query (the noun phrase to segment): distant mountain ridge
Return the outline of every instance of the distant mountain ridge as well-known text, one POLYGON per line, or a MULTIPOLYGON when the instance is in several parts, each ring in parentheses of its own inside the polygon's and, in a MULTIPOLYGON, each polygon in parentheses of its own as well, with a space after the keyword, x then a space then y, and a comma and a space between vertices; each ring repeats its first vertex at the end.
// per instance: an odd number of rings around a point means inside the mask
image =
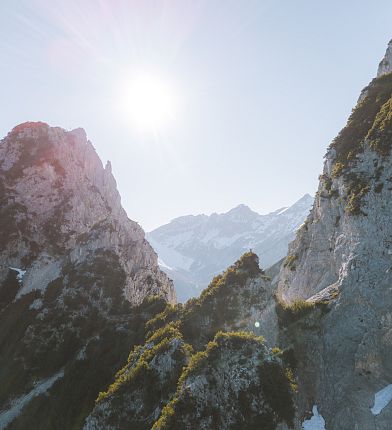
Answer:
POLYGON ((245 205, 241 204, 225 213, 220 214, 183 216, 173 220, 168 224, 160 227, 145 235, 158 254, 160 267, 173 279, 177 290, 178 301, 184 301, 191 297, 199 294, 208 284, 213 276, 221 272, 247 250, 251 249, 260 257, 260 263, 263 268, 271 266, 286 255, 288 244, 294 239, 296 230, 303 223, 311 208, 314 199, 308 193, 291 206, 278 209, 262 216, 245 205))

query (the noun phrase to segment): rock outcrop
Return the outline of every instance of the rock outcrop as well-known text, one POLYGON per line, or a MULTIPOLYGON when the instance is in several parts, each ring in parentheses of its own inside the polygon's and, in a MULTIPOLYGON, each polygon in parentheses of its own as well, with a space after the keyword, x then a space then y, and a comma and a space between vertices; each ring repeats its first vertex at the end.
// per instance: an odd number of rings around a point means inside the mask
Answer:
POLYGON ((377 77, 380 77, 384 75, 392 72, 392 39, 389 43, 384 57, 380 63, 378 69, 377 73, 377 77))
POLYGON ((189 344, 185 343, 179 329, 171 324, 151 335, 143 346, 138 346, 131 353, 125 366, 118 372, 114 381, 105 392, 101 392, 97 400, 97 404, 85 423, 84 430, 117 429, 127 428, 138 429, 150 429, 161 413, 163 408, 172 398, 184 367, 188 365, 193 349, 189 344))

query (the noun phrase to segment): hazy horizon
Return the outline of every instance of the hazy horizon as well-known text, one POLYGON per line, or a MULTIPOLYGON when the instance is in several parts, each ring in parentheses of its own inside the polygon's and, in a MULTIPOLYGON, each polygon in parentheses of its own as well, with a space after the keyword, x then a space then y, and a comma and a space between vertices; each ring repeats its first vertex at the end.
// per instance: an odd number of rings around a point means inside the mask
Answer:
POLYGON ((149 231, 181 215, 223 213, 240 204, 246 204, 258 213, 267 213, 292 204, 307 193, 314 195, 327 146, 345 124, 362 88, 373 78, 391 36, 389 19, 392 3, 383 0, 375 7, 371 1, 319 4, 308 1, 289 2, 257 1, 179 1, 165 2, 139 1, 97 2, 23 1, 3 1, 0 6, 0 44, 2 63, 0 74, 3 85, 3 106, 0 133, 2 137, 17 124, 28 121, 42 121, 68 129, 83 127, 104 163, 110 159, 127 215, 149 231), (124 95, 128 81, 136 72, 152 74, 168 84, 175 95, 176 107, 175 118, 165 127, 141 131, 134 126, 131 117, 139 107, 125 108, 124 95), (370 23, 376 23, 370 32, 363 31, 370 23))

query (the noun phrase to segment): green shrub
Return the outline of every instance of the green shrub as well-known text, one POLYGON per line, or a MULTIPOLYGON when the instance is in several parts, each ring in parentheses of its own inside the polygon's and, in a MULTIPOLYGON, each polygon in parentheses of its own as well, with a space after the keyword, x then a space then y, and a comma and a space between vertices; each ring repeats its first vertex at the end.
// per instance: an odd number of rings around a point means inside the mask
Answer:
POLYGON ((392 127, 392 96, 383 104, 380 110, 377 114, 373 124, 366 137, 369 143, 370 147, 378 153, 383 156, 389 155, 391 147, 392 127))
POLYGON ((368 181, 356 174, 352 173, 347 178, 348 185, 347 188, 347 202, 345 208, 346 212, 351 215, 365 215, 365 212, 363 210, 363 200, 370 188, 368 181))
MULTIPOLYGON (((386 156, 390 154, 392 138, 392 75, 388 74, 373 80, 365 90, 366 96, 355 108, 349 118, 347 124, 333 141, 330 147, 336 150, 336 155, 331 173, 332 177, 343 177, 347 190, 347 197, 346 212, 351 215, 366 215, 362 209, 364 196, 370 191, 370 178, 363 178, 353 182, 352 175, 347 167, 355 164, 357 156, 368 146, 382 156, 386 156)), ((382 185, 377 184, 375 189, 376 194, 382 191, 382 185)), ((381 173, 380 168, 377 168, 375 174, 377 181, 381 173)))
POLYGON ((335 178, 340 176, 344 168, 344 164, 340 162, 336 162, 333 167, 331 173, 332 178, 335 178))
POLYGON ((295 262, 298 260, 298 256, 296 255, 288 255, 285 260, 284 265, 285 268, 289 268, 291 271, 295 271, 296 270, 296 266, 295 262))
POLYGON ((163 327, 170 322, 176 321, 180 318, 183 305, 181 304, 172 305, 167 303, 163 311, 157 314, 150 320, 146 322, 147 337, 149 337, 157 330, 163 327))
POLYGON ((277 348, 276 346, 271 349, 271 353, 276 356, 280 356, 283 355, 283 351, 278 347, 277 348))
POLYGON ((277 298, 276 301, 276 310, 278 318, 278 321, 281 326, 286 326, 302 318, 310 313, 315 307, 315 302, 308 302, 304 300, 300 299, 295 300, 291 303, 286 303, 281 300, 277 298))

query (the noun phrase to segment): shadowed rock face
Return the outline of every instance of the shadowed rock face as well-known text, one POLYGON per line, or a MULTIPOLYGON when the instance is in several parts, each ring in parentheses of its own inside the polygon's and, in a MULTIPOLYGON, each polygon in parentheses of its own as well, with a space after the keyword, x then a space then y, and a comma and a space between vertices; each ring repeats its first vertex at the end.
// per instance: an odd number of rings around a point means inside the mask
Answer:
POLYGON ((0 428, 23 429, 51 429, 80 428, 82 422, 93 406, 96 396, 109 382, 112 376, 125 360, 131 346, 144 340, 144 323, 158 312, 162 311, 166 302, 174 302, 175 298, 172 282, 158 268, 156 255, 145 239, 143 230, 128 218, 120 203, 120 198, 109 163, 104 169, 94 149, 81 128, 70 132, 41 123, 26 123, 14 128, 0 143, 0 381, 0 428))

